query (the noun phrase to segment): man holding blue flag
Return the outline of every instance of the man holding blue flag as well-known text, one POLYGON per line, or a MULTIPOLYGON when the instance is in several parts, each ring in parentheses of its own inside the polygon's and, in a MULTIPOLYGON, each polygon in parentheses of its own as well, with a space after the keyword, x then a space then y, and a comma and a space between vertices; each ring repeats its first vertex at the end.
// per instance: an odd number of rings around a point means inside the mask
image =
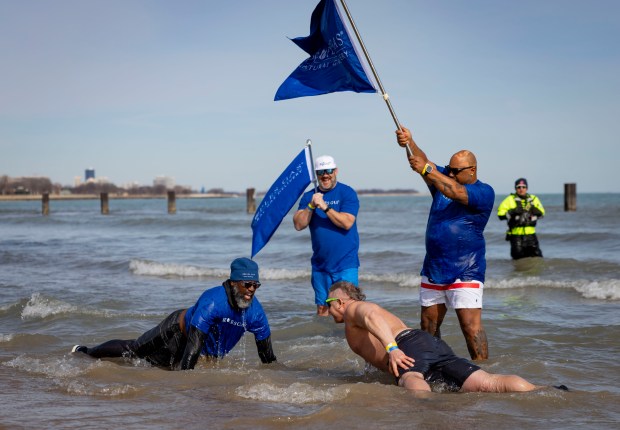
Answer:
POLYGON ((330 286, 337 281, 347 281, 358 286, 359 248, 359 237, 357 229, 356 219, 359 209, 359 199, 353 188, 337 181, 338 168, 333 157, 325 155, 318 157, 315 161, 316 176, 319 182, 318 190, 310 190, 303 195, 293 219, 295 229, 299 231, 309 227, 311 236, 313 255, 311 259, 312 271, 311 281, 315 294, 315 302, 317 306, 317 316, 328 316, 328 306, 326 302, 330 286))
POLYGON ((299 37, 291 40, 310 55, 282 84, 277 91, 274 100, 281 100, 307 96, 311 96, 343 91, 374 93, 376 89, 370 81, 356 52, 355 47, 340 16, 338 8, 333 0, 321 0, 312 14, 310 28, 310 34, 306 37, 299 37))
POLYGON ((312 168, 310 147, 306 146, 289 165, 271 187, 265 195, 254 216, 251 226, 253 231, 252 250, 252 258, 265 246, 277 229, 286 215, 309 184, 314 178, 312 168))

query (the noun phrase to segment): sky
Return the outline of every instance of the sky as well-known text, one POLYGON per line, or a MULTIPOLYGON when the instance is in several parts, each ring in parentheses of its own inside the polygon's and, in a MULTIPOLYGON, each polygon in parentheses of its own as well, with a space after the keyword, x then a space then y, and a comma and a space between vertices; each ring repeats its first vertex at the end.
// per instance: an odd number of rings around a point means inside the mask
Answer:
MULTIPOLYGON (((228 2, 207 0, 0 0, 0 176, 47 176, 55 183, 69 185, 89 167, 119 186, 128 183, 151 185, 156 176, 171 176, 179 186, 244 192, 247 187, 265 192, 310 139, 314 155, 333 155, 339 167, 339 180, 358 189, 426 189, 420 177, 409 168, 405 151, 396 144, 395 124, 380 94, 335 93, 274 102, 276 89, 308 55, 288 39, 309 34, 310 16, 318 0, 241 0, 228 2)), ((577 183, 577 192, 620 192, 616 171, 620 158, 620 2, 615 0, 347 0, 348 6, 401 125, 411 129, 417 143, 434 163, 445 165, 456 151, 467 148, 477 155, 479 179, 493 186, 498 195, 512 192, 515 178, 527 177, 531 193, 564 193, 564 183, 577 183)))

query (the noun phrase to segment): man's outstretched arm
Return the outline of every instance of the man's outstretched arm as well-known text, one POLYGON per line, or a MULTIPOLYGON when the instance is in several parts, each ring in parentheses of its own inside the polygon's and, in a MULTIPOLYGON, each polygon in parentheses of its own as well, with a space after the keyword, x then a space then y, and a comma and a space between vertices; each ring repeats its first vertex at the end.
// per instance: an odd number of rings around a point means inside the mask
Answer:
POLYGON ((204 342, 205 334, 200 330, 194 326, 190 326, 188 336, 188 338, 185 350, 179 366, 181 370, 193 369, 200 355, 204 342))
MULTIPOLYGON (((396 345, 394 335, 389 323, 385 318, 385 315, 389 315, 388 311, 373 303, 357 301, 352 303, 347 311, 354 325, 366 330, 380 341, 383 347, 387 347, 391 345, 396 345)), ((408 356, 401 350, 396 347, 387 353, 389 361, 388 365, 390 372, 395 376, 399 376, 398 368, 409 369, 414 363, 414 359, 408 356)))
POLYGON ((271 336, 270 336, 263 340, 256 340, 256 343, 259 357, 261 360, 261 362, 266 364, 276 361, 276 357, 273 351, 271 339, 271 336))

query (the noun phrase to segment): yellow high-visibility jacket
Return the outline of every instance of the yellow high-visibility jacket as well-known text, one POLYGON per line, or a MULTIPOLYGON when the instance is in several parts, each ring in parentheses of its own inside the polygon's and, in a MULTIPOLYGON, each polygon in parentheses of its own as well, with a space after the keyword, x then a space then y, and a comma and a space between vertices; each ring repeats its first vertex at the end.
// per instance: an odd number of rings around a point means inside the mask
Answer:
POLYGON ((537 196, 530 194, 526 194, 525 198, 520 198, 516 193, 512 193, 504 199, 498 208, 497 214, 500 220, 506 219, 508 222, 508 235, 528 235, 535 234, 535 226, 538 219, 543 217, 545 213, 544 207, 537 196))

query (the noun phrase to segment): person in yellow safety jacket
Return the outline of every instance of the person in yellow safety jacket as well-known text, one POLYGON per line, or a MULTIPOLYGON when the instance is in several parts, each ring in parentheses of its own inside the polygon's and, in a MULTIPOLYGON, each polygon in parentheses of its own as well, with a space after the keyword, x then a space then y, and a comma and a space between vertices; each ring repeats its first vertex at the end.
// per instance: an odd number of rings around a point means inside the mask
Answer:
POLYGON ((526 178, 520 178, 515 181, 515 192, 506 197, 499 206, 497 214, 500 220, 507 220, 508 224, 508 230, 506 236, 506 240, 511 242, 511 257, 515 260, 526 257, 543 257, 542 252, 540 249, 538 239, 535 232, 535 228, 537 220, 543 217, 545 212, 544 208, 538 197, 527 193, 528 186, 526 178))

